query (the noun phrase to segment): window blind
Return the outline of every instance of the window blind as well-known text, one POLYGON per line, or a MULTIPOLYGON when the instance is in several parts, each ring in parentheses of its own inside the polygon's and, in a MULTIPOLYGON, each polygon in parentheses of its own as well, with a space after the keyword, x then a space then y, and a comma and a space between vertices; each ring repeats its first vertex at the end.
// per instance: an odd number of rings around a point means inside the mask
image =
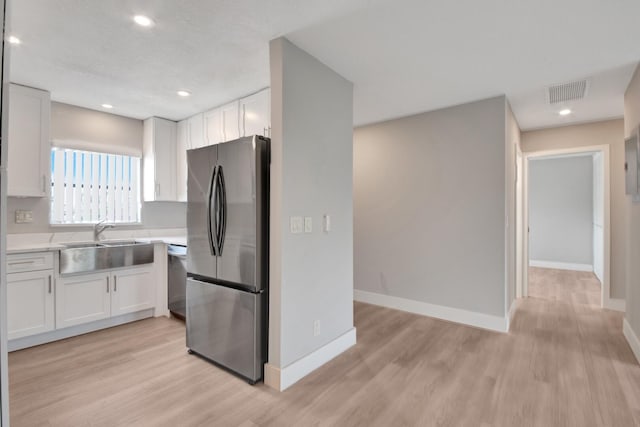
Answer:
POLYGON ((69 224, 94 223, 103 220, 115 223, 133 223, 140 222, 140 157, 102 153, 55 147, 51 151, 51 224, 69 224))

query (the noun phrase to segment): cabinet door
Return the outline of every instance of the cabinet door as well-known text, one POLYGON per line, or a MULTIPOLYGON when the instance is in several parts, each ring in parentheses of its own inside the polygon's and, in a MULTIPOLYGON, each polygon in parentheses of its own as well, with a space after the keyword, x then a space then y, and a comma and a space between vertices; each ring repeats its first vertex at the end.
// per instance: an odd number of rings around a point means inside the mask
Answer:
POLYGON ((205 139, 205 135, 204 114, 200 113, 193 116, 187 119, 188 133, 188 142, 190 148, 199 148, 207 145, 205 139))
POLYGON ((235 101, 231 103, 224 106, 220 107, 222 113, 223 133, 224 137, 223 141, 229 141, 233 140, 238 139, 240 135, 239 124, 239 101, 235 101))
POLYGON ((155 294, 153 270, 149 268, 134 268, 118 271, 113 273, 112 293, 112 306, 111 315, 116 316, 148 309, 155 307, 155 294))
POLYGON ((204 125, 205 133, 206 145, 212 145, 217 144, 224 141, 223 124, 223 113, 222 109, 215 109, 204 113, 204 125))
POLYGON ((240 100, 240 126, 241 136, 261 135, 269 137, 271 124, 270 117, 270 90, 266 89, 262 91, 240 100))
POLYGON ((182 202, 187 201, 187 158, 186 153, 189 148, 188 131, 188 123, 187 119, 177 123, 177 134, 176 157, 176 186, 177 200, 182 202))
POLYGON ((156 201, 175 201, 177 196, 176 189, 176 164, 175 160, 176 144, 176 123, 172 121, 161 119, 155 119, 155 136, 154 140, 155 156, 156 201))
POLYGON ((36 272, 14 273, 7 275, 7 308, 8 338, 13 339, 54 330, 54 309, 53 270, 45 270, 36 272))
POLYGON ((95 273, 86 275, 59 278, 56 282, 55 290, 56 294, 56 328, 62 328, 94 321, 110 317, 111 300, 110 283, 110 273, 95 273))
POLYGON ((50 96, 48 92, 12 84, 9 87, 8 161, 7 163, 8 183, 7 195, 13 196, 45 197, 50 190, 50 141, 49 137, 50 115, 50 96))
POLYGON ((176 201, 177 196, 176 189, 176 131, 177 123, 172 121, 153 117, 145 120, 144 125, 143 162, 144 184, 144 201, 176 201))

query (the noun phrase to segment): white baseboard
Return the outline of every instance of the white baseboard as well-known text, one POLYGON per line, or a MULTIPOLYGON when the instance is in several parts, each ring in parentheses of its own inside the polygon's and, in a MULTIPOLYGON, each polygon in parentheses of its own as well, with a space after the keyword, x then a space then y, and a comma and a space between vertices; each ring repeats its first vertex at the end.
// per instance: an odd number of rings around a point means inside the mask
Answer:
POLYGON ((151 317, 153 316, 153 309, 150 309, 142 311, 123 315, 78 325, 30 336, 9 340, 7 346, 9 352, 35 346, 100 330, 151 317))
POLYGON ((318 368, 356 344, 356 327, 352 329, 319 349, 283 368, 280 368, 269 363, 265 364, 264 380, 265 384, 279 391, 283 391, 318 368))
POLYGON ((398 297, 358 290, 354 290, 354 300, 357 301, 386 307, 445 320, 459 323, 490 330, 501 332, 508 332, 509 322, 507 316, 503 317, 432 304, 398 297))
POLYGON ((565 270, 578 271, 593 272, 593 266, 588 264, 567 263, 561 262, 538 260, 529 260, 529 267, 534 267, 554 269, 565 270))
POLYGON ((632 350, 637 361, 640 363, 640 341, 638 337, 634 332, 631 327, 626 318, 623 321, 623 333, 632 350))
POLYGON ((617 299, 609 298, 604 300, 603 306, 604 308, 617 311, 624 312, 625 312, 626 308, 626 301, 623 299, 617 299))

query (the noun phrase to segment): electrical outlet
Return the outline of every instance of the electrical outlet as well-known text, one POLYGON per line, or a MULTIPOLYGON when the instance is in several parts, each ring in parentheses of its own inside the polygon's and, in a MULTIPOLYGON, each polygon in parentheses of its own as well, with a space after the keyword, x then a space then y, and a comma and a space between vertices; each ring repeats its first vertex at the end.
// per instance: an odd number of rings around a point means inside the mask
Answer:
POLYGON ((304 220, 304 232, 307 233, 312 233, 313 229, 312 221, 312 217, 305 217, 304 220))
POLYGON ((314 336, 319 336, 320 334, 320 320, 315 320, 313 324, 313 332, 314 336))
POLYGON ((303 223, 303 218, 300 216, 292 216, 294 217, 290 217, 290 232, 293 234, 297 234, 302 233, 304 228, 303 223))
POLYGON ((15 213, 15 223, 32 223, 33 221, 33 211, 27 210, 16 210, 15 213))

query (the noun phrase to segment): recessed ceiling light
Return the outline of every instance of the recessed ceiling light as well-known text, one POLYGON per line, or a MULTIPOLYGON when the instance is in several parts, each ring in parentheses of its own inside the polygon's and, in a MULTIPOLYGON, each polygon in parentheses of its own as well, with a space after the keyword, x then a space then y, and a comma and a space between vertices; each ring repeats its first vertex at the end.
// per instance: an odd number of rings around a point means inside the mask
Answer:
POLYGON ((106 109, 111 109, 114 107, 110 104, 105 104, 107 103, 101 105, 101 106, 106 109))
POLYGON ((132 19, 139 25, 144 27, 148 27, 152 26, 154 22, 149 17, 142 15, 137 15, 132 19))
POLYGON ((21 41, 18 37, 14 36, 10 36, 8 39, 9 43, 13 44, 17 44, 16 45, 21 43, 21 41))
POLYGON ((179 90, 178 92, 177 90, 177 95, 181 96, 182 97, 187 97, 191 95, 192 94, 188 91, 183 90, 179 90))
POLYGON ((572 111, 569 109, 564 109, 560 111, 559 110, 559 115, 564 116, 571 114, 572 111))

